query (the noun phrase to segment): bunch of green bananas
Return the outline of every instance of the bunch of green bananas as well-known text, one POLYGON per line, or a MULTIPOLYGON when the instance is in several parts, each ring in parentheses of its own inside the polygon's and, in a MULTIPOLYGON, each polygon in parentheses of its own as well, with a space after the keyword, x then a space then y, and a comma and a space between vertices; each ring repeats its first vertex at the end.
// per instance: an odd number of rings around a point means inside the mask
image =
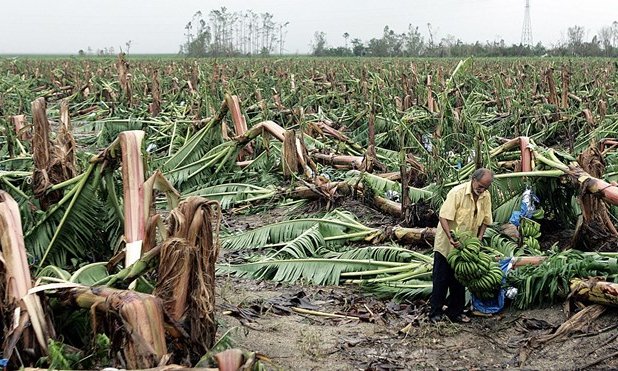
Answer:
POLYGON ((540 252, 540 245, 538 239, 541 235, 540 229, 541 225, 539 223, 527 218, 522 218, 520 221, 520 227, 521 235, 523 238, 523 243, 527 248, 533 252, 540 252))
POLYGON ((523 244, 527 246, 530 250, 536 251, 540 251, 540 245, 539 241, 536 238, 532 237, 524 237, 523 240, 523 244))
POLYGON ((460 242, 461 246, 450 253, 447 258, 448 263, 453 268, 456 279, 478 297, 484 300, 494 298, 497 294, 502 284, 503 277, 503 273, 498 264, 493 260, 491 256, 482 251, 482 246, 480 241, 477 237, 471 236, 469 232, 460 233, 454 232, 453 237, 460 242))
POLYGON ((525 238, 530 237, 537 239, 541 236, 540 230, 541 226, 539 223, 532 220, 528 218, 522 218, 520 222, 521 235, 525 238))

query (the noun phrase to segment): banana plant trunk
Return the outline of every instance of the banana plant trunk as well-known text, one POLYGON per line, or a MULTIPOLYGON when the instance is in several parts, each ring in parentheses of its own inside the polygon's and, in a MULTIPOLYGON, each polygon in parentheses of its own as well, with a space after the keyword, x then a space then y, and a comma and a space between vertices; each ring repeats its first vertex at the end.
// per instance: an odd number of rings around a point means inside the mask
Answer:
POLYGON ((57 139, 53 143, 50 138, 51 133, 49 121, 46 116, 46 104, 45 99, 41 97, 32 102, 32 110, 34 131, 33 146, 33 159, 35 166, 33 173, 33 185, 35 196, 39 201, 43 210, 47 209, 58 202, 62 197, 64 193, 60 190, 48 191, 51 186, 73 178, 77 175, 75 160, 75 143, 72 132, 68 109, 68 101, 63 99, 60 103, 60 120, 57 139))
POLYGON ((32 102, 31 106, 33 118, 34 135, 32 143, 33 147, 33 155, 34 169, 32 179, 34 194, 39 201, 43 210, 46 210, 62 198, 62 191, 56 191, 49 193, 45 193, 51 185, 50 177, 48 173, 51 162, 51 153, 52 144, 50 138, 50 125, 46 116, 46 104, 45 99, 41 97, 32 102))
POLYGON ((152 79, 152 96, 153 102, 149 103, 149 110, 152 116, 155 117, 161 112, 161 108, 162 102, 158 71, 154 70, 152 79))
POLYGON ((144 194, 142 186, 145 180, 144 173, 144 163, 141 148, 141 144, 145 134, 143 131, 127 131, 120 133, 119 138, 120 145, 122 152, 122 169, 124 204, 124 226, 126 245, 125 266, 129 266, 140 258, 142 251, 142 245, 145 237, 146 225, 146 220, 148 219, 149 205, 144 205, 144 194))
POLYGON ((130 72, 130 66, 126 58, 124 53, 119 53, 116 63, 116 67, 118 71, 118 76, 121 90, 128 106, 131 106, 132 102, 132 92, 130 72))
POLYGON ((284 133, 284 139, 282 147, 281 161, 283 169, 283 175, 284 179, 289 180, 291 179, 299 173, 299 161, 297 153, 298 151, 296 144, 296 137, 294 129, 288 130, 284 133))
MULTIPOLYGON (((22 231, 22 225, 18 205, 8 193, 0 190, 0 246, 2 251, 4 275, 2 310, 4 314, 13 314, 5 317, 11 320, 4 326, 9 331, 4 334, 3 357, 7 359, 14 365, 19 363, 13 357, 15 347, 19 344, 21 349, 34 349, 34 359, 23 360, 28 364, 36 361, 38 356, 44 355, 48 353, 47 343, 49 339, 55 337, 55 333, 49 319, 44 312, 42 303, 37 295, 27 293, 32 287, 31 278, 22 231)), ((24 352, 20 357, 27 357, 24 352)))
POLYGON ((618 187, 599 178, 604 172, 606 163, 599 149, 595 147, 590 147, 578 156, 578 162, 581 168, 573 168, 579 182, 586 191, 580 195, 579 200, 582 207, 582 213, 578 220, 575 232, 570 245, 583 250, 594 251, 602 248, 608 242, 613 245, 618 236, 618 232, 612 222, 606 202, 614 205, 618 204, 618 187))
POLYGON ((570 285, 571 297, 580 301, 596 303, 608 306, 618 307, 618 284, 611 282, 601 281, 593 278, 585 280, 578 278, 571 279, 570 285))
POLYGON ((60 297, 60 305, 90 309, 94 313, 100 314, 97 323, 101 323, 112 342, 112 347, 114 354, 120 354, 122 358, 120 366, 130 369, 137 369, 150 368, 160 365, 167 352, 167 347, 165 335, 163 303, 161 299, 153 295, 141 293, 129 290, 118 290, 102 286, 79 286, 72 288, 58 290, 57 295, 60 297))
POLYGON ((217 328, 215 317, 215 265, 219 252, 219 224, 222 217, 218 201, 209 201, 202 197, 190 196, 179 204, 170 214, 167 228, 170 238, 165 242, 160 254, 159 279, 153 293, 158 297, 162 298, 166 312, 187 332, 188 338, 181 340, 191 360, 196 361, 214 344, 217 328))
MULTIPOLYGON (((225 101, 232 116, 232 120, 234 125, 236 136, 241 136, 245 134, 248 130, 247 124, 245 119, 241 112, 239 100, 235 94, 231 96, 226 94, 225 97, 225 101)), ((246 156, 250 156, 253 154, 253 150, 251 144, 247 143, 242 149, 239 153, 238 158, 242 162, 246 156)))
POLYGON ((26 115, 22 114, 20 115, 15 115, 10 117, 11 122, 14 124, 15 133, 17 134, 19 139, 23 141, 28 141, 32 139, 32 133, 30 129, 26 128, 27 124, 26 119, 26 115))
POLYGON ((140 130, 121 132, 116 140, 107 148, 105 152, 93 158, 90 162, 103 162, 103 166, 116 163, 118 147, 121 151, 123 186, 124 234, 126 243, 125 256, 125 267, 129 267, 140 258, 142 254, 152 248, 153 235, 151 229, 154 218, 153 190, 156 189, 165 193, 170 210, 178 205, 180 195, 158 169, 151 177, 145 180, 144 161, 142 151, 142 142, 146 133, 140 130))
POLYGON ((333 155, 318 153, 311 154, 311 158, 320 163, 333 166, 339 169, 358 169, 361 167, 363 160, 363 156, 337 155, 333 155))
POLYGON ((425 242, 431 246, 432 246, 435 238, 436 232, 436 228, 431 227, 421 228, 414 228, 394 227, 392 230, 393 238, 399 242, 408 243, 420 243, 425 242))

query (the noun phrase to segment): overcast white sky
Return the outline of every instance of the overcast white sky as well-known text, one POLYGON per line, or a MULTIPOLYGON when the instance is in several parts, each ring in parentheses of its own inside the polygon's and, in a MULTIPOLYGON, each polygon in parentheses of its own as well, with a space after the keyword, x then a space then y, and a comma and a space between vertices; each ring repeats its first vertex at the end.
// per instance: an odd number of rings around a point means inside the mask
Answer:
MULTIPOLYGON (((372 37, 380 38, 385 24, 397 33, 407 32, 408 23, 418 27, 424 38, 428 39, 427 23, 431 23, 436 42, 450 34, 466 42, 504 40, 507 45, 520 44, 526 0, 275 0, 238 0, 216 1, 174 0, 0 0, 0 54, 63 53, 76 54, 78 50, 91 47, 94 51, 112 46, 118 51, 127 41, 132 40, 131 53, 176 53, 183 42, 184 28, 198 9, 206 14, 225 5, 229 12, 251 10, 257 13, 270 12, 277 23, 289 22, 285 46, 287 53, 309 53, 315 30, 325 32, 328 46, 343 46, 344 42, 342 35, 348 31, 350 39, 359 38, 366 42, 372 37)), ((585 27, 588 41, 602 28, 618 20, 618 0, 530 0, 533 41, 549 46, 565 38, 567 28, 576 25, 585 27)))

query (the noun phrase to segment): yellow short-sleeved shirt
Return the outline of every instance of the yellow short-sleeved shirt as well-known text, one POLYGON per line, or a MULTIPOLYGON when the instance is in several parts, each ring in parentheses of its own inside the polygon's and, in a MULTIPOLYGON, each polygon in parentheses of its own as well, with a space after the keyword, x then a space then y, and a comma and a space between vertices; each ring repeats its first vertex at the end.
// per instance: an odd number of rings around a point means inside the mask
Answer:
MULTIPOLYGON (((477 208, 473 199, 472 183, 473 182, 469 181, 452 188, 449 192, 445 201, 440 209, 439 216, 448 220, 451 230, 457 228, 461 231, 471 230, 473 236, 478 235, 478 230, 482 224, 490 225, 493 221, 491 211, 491 197, 488 191, 483 192, 479 197, 477 201, 477 208)), ((446 257, 454 248, 450 243, 447 235, 439 223, 437 229, 434 245, 434 251, 438 252, 446 257)))

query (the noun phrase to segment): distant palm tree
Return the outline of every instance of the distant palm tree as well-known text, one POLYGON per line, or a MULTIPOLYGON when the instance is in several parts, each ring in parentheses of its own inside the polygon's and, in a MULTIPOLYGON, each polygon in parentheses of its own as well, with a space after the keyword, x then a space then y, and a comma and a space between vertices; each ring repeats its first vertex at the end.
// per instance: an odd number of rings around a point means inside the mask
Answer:
POLYGON ((343 36, 345 40, 345 47, 347 50, 348 46, 348 39, 350 36, 348 32, 345 32, 343 35, 343 36))

